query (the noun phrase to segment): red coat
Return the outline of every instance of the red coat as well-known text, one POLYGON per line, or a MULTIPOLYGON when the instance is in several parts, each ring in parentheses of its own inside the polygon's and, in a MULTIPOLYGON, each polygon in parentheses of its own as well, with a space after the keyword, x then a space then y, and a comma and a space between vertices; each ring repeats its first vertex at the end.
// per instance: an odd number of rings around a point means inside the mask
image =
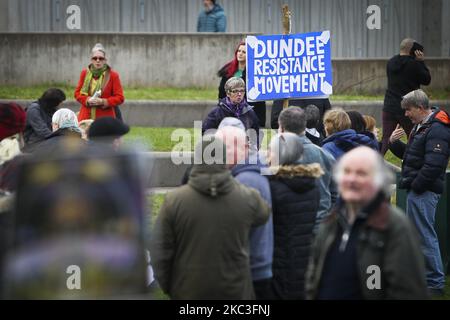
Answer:
MULTIPOLYGON (((97 107, 96 112, 96 116, 97 118, 109 116, 110 117, 116 117, 115 112, 113 107, 121 104, 124 102, 124 98, 123 91, 120 80, 119 75, 116 71, 111 69, 106 72, 104 80, 101 91, 102 93, 100 97, 107 100, 108 106, 103 108, 101 107, 97 107)), ((88 107, 86 107, 86 102, 90 97, 86 95, 82 95, 80 91, 81 91, 87 71, 87 69, 83 69, 81 73, 79 81, 74 94, 75 99, 82 105, 78 116, 78 121, 80 121, 91 118, 91 109, 88 107)))

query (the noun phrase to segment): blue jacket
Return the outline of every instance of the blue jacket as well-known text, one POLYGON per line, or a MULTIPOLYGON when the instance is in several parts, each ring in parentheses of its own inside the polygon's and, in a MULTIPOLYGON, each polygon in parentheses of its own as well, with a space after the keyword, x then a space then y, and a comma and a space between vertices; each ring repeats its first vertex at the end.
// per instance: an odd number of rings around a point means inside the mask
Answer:
POLYGON ((403 159, 401 177, 399 183, 399 188, 411 190, 420 194, 426 191, 429 191, 440 194, 443 192, 446 167, 448 163, 450 153, 449 149, 450 143, 450 118, 447 112, 433 107, 433 113, 429 120, 418 129, 416 124, 412 130, 407 145, 398 140, 390 145, 390 150, 398 157, 403 159))
POLYGON ((197 32, 226 32, 226 24, 227 24, 225 12, 221 6, 217 4, 215 4, 212 10, 207 12, 203 9, 199 16, 197 24, 197 32))
POLYGON ((319 225, 329 213, 337 198, 338 194, 336 185, 332 177, 332 173, 333 167, 336 161, 331 154, 314 144, 304 135, 300 135, 300 136, 304 149, 302 156, 297 163, 300 164, 306 164, 319 163, 324 173, 317 181, 320 193, 320 198, 319 207, 316 220, 314 227, 314 232, 317 232, 319 225))
MULTIPOLYGON (((272 214, 270 214, 268 221, 263 225, 257 227, 253 227, 250 232, 250 263, 253 281, 272 278, 272 267, 274 243, 272 214)), ((240 164, 234 166, 231 172, 235 179, 244 185, 256 189, 262 197, 271 207, 272 201, 269 182, 267 178, 260 173, 262 165, 240 164)))
POLYGON ((322 147, 327 151, 337 160, 345 153, 359 146, 366 146, 378 151, 378 142, 366 135, 356 133, 356 131, 352 129, 347 129, 333 134, 324 139, 322 147))

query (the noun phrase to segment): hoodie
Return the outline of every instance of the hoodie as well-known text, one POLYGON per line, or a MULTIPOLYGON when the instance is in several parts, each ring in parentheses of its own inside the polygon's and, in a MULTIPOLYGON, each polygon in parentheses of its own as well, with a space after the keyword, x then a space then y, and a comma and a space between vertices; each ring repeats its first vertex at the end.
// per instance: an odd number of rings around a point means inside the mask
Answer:
POLYGON ((391 151, 398 157, 403 159, 402 166, 401 177, 398 184, 401 189, 412 190, 419 194, 429 191, 440 194, 442 193, 444 188, 445 172, 447 167, 450 154, 450 117, 447 112, 438 108, 432 108, 433 112, 430 118, 423 124, 419 128, 417 123, 412 130, 407 145, 399 140, 389 145, 391 151))
POLYGON ((385 95, 383 111, 398 114, 404 114, 404 110, 402 110, 400 104, 403 96, 412 91, 420 88, 420 85, 429 85, 431 81, 430 73, 424 62, 416 60, 413 56, 397 55, 390 59, 387 65, 387 69, 388 86, 385 95))
MULTIPOLYGON (((268 221, 263 225, 257 227, 253 227, 250 232, 250 265, 252 273, 252 279, 255 281, 272 278, 273 244, 273 224, 272 215, 270 215, 268 221)), ((269 183, 266 176, 261 175, 261 169, 262 165, 258 163, 259 164, 238 164, 230 171, 237 181, 248 187, 255 188, 270 207, 272 202, 269 183)))
POLYGON ((155 277, 163 291, 169 295, 171 299, 224 299, 228 300, 253 299, 254 295, 249 256, 249 235, 251 228, 265 223, 269 217, 270 209, 257 191, 246 187, 238 183, 224 165, 209 165, 202 164, 193 166, 187 185, 167 194, 153 229, 150 250, 155 277))
POLYGON ((378 142, 366 135, 357 133, 352 129, 347 129, 333 134, 329 136, 323 140, 323 149, 327 151, 337 160, 345 153, 359 146, 366 146, 378 151, 378 142))

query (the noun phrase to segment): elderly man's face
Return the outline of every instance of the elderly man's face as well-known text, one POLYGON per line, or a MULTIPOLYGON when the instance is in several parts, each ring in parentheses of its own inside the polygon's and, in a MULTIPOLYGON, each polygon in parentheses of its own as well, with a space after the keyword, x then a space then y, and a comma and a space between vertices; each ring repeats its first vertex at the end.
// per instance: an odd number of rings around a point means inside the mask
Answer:
POLYGON ((343 157, 341 161, 342 175, 338 185, 341 196, 347 203, 351 203, 359 205, 363 205, 371 201, 379 191, 374 182, 374 171, 376 166, 376 162, 374 159, 370 159, 361 152, 356 152, 343 157))

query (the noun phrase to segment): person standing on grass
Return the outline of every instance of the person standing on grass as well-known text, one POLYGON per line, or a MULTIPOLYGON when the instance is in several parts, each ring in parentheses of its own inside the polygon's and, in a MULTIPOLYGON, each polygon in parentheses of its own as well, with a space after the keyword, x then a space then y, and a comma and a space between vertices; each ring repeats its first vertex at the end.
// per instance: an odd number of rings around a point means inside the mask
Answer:
POLYGON ((79 81, 74 94, 75 99, 82 105, 78 117, 78 121, 82 121, 88 119, 95 119, 103 117, 112 117, 121 119, 121 114, 118 106, 124 102, 124 98, 122 86, 120 81, 119 74, 107 64, 106 54, 103 45, 97 43, 93 48, 91 52, 91 63, 88 68, 82 70, 79 81))
POLYGON ((414 125, 406 145, 399 140, 405 133, 404 129, 397 127, 391 135, 389 149, 398 157, 403 159, 401 177, 398 184, 399 188, 408 190, 406 212, 417 228, 421 237, 423 254, 426 260, 427 282, 430 293, 434 295, 442 295, 445 283, 445 276, 440 252, 439 243, 435 228, 435 222, 436 208, 440 197, 444 189, 445 174, 449 159, 450 151, 450 117, 448 113, 438 108, 430 108, 428 97, 422 90, 418 89, 405 95, 401 103, 406 115, 414 125))

